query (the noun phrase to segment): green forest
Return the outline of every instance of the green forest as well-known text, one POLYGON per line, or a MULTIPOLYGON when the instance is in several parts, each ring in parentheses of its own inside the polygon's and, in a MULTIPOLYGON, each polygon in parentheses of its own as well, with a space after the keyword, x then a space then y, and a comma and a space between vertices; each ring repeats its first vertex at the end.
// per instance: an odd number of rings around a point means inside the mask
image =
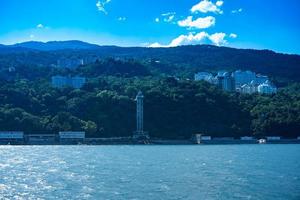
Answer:
POLYGON ((135 128, 135 96, 140 89, 144 95, 144 128, 152 138, 177 139, 189 139, 195 132, 218 137, 225 136, 232 137, 249 136, 253 135, 259 137, 270 135, 292 138, 300 135, 300 84, 294 81, 284 82, 284 87, 280 88, 277 94, 271 95, 228 93, 206 82, 197 82, 183 77, 192 71, 184 70, 175 77, 167 72, 171 65, 160 66, 164 63, 155 63, 134 59, 124 59, 109 58, 98 60, 92 64, 81 66, 74 70, 49 67, 43 67, 35 65, 17 65, 15 72, 7 73, 3 67, 0 74, 7 79, 0 79, 0 130, 7 130, 45 133, 61 131, 86 131, 87 137, 106 137, 131 136, 135 128), (58 75, 81 75, 89 79, 82 89, 65 88, 59 89, 51 87, 51 76, 58 75))

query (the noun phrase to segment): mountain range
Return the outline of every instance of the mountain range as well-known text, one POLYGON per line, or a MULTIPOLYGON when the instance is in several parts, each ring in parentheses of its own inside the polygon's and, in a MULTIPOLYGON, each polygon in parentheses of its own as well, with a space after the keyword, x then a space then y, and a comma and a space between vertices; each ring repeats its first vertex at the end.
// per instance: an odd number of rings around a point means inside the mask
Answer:
POLYGON ((276 78, 281 78, 294 81, 300 81, 300 55, 294 55, 278 53, 268 50, 240 49, 225 47, 221 47, 210 45, 197 45, 183 46, 168 48, 127 47, 109 46, 102 46, 81 41, 75 40, 69 41, 62 41, 38 42, 34 41, 19 43, 12 45, 0 45, 0 66, 8 63, 41 65, 45 66, 56 63, 59 58, 73 57, 81 58, 92 57, 103 58, 108 57, 130 59, 136 59, 140 61, 153 62, 153 67, 163 67, 167 66, 169 72, 173 73, 175 69, 185 71, 192 74, 198 71, 214 71, 222 69, 229 70, 234 70, 238 69, 245 70, 251 70, 263 74, 269 75, 276 78))

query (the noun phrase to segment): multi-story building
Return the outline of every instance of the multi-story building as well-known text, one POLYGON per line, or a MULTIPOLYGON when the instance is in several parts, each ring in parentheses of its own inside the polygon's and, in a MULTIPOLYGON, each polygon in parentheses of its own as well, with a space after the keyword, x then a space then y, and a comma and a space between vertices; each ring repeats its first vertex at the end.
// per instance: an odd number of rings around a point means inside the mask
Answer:
POLYGON ((84 60, 83 59, 75 58, 67 58, 69 59, 64 58, 66 59, 61 59, 57 60, 57 66, 63 68, 75 69, 76 68, 79 66, 84 64, 84 60))
POLYGON ((86 82, 86 78, 77 76, 75 77, 69 77, 61 76, 57 75, 59 76, 53 76, 52 79, 52 86, 54 87, 61 88, 66 87, 70 87, 78 89, 82 87, 86 82))
POLYGON ((73 77, 72 80, 72 87, 75 88, 79 89, 80 88, 86 83, 86 78, 77 76, 75 77, 73 77))
POLYGON ((258 92, 257 89, 257 83, 256 85, 255 81, 251 81, 251 83, 249 84, 245 84, 241 86, 239 92, 248 94, 252 94, 258 92))
POLYGON ((258 88, 258 93, 265 94, 272 94, 277 92, 277 88, 272 84, 271 83, 270 81, 266 81, 266 82, 259 85, 258 88))
POLYGON ((259 74, 256 75, 256 79, 255 83, 259 85, 264 83, 269 80, 268 76, 263 75, 259 74))
POLYGON ((218 71, 216 76, 214 77, 211 73, 205 72, 200 72, 195 74, 195 79, 196 81, 201 80, 203 80, 217 85, 225 91, 235 91, 243 93, 251 94, 256 93, 270 94, 275 93, 277 92, 277 88, 269 81, 268 76, 257 74, 255 72, 249 71, 244 71, 238 70, 232 73, 222 70, 223 71, 218 71))
POLYGON ((233 72, 233 76, 235 80, 235 86, 236 88, 240 88, 242 85, 251 83, 251 81, 256 80, 256 74, 253 72, 249 71, 245 71, 237 70, 238 71, 233 72))
POLYGON ((218 86, 224 90, 225 91, 230 91, 228 92, 235 91, 235 83, 234 79, 230 73, 226 72, 222 74, 217 73, 219 74, 217 76, 218 82, 218 86))
POLYGON ((199 72, 195 74, 194 77, 195 81, 199 81, 202 80, 206 81, 211 82, 212 79, 214 78, 212 74, 207 72, 199 72))

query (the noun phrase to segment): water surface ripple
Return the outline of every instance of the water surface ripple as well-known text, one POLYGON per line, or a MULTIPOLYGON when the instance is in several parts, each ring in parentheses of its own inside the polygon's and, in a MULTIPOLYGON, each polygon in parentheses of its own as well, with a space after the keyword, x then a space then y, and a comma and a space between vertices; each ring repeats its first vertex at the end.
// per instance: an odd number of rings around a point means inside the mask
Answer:
POLYGON ((289 199, 300 200, 300 145, 231 145, 151 146, 125 146, 0 146, 0 199, 118 199, 141 199, 145 200, 192 199, 251 199, 258 200, 289 199))

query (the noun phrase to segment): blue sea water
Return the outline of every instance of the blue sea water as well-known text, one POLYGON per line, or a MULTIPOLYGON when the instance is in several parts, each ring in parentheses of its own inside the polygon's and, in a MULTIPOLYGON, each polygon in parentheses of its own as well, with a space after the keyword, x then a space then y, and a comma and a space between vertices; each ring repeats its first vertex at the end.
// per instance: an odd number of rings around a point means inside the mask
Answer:
POLYGON ((151 146, 123 146, 0 146, 0 199, 141 199, 145 200, 174 199, 253 199, 258 200, 289 199, 300 200, 300 145, 229 145, 151 146))

